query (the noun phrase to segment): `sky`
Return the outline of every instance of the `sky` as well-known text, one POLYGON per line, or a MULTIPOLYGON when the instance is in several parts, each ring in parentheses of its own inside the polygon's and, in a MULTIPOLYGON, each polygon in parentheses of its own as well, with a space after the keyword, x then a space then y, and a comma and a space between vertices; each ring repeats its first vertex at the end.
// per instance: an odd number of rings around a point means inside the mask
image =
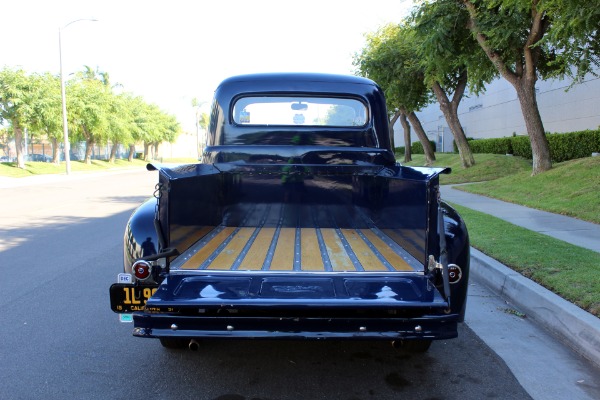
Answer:
POLYGON ((164 111, 176 116, 185 131, 193 131, 196 111, 191 104, 194 98, 204 103, 207 111, 214 91, 221 80, 233 75, 262 72, 318 72, 353 74, 352 58, 365 44, 364 35, 388 23, 397 23, 407 16, 414 0, 299 0, 295 1, 255 0, 204 1, 182 0, 106 0, 100 1, 78 0, 0 0, 0 28, 3 38, 0 53, 0 67, 22 68, 29 73, 40 72, 59 73, 59 30, 61 31, 63 70, 66 77, 89 66, 109 74, 112 83, 122 85, 123 90, 143 97, 147 102, 156 104, 164 111))

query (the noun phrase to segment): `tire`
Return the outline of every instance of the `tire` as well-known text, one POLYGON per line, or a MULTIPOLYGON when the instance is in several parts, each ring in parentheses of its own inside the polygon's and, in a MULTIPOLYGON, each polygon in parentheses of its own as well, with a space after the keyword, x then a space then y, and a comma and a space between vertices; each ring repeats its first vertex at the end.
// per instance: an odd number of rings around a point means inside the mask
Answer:
POLYGON ((187 348, 189 343, 189 339, 184 338, 172 337, 161 337, 159 339, 162 346, 168 349, 183 349, 187 348))
POLYGON ((417 340, 410 340, 402 341, 401 348, 405 351, 409 353, 423 353, 427 352, 430 347, 432 343, 432 340, 422 339, 417 340))

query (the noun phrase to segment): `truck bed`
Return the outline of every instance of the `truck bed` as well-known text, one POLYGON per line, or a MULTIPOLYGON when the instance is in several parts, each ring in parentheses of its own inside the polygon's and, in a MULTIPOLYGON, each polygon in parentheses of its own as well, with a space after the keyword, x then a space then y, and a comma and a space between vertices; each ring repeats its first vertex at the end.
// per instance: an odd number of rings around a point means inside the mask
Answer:
MULTIPOLYGON (((381 230, 373 226, 356 228, 322 227, 302 224, 307 218, 297 217, 305 214, 314 215, 316 211, 301 207, 259 205, 252 207, 244 219, 246 225, 250 222, 257 222, 253 226, 228 226, 227 225, 195 227, 203 232, 203 237, 184 252, 171 266, 172 270, 267 271, 340 272, 354 272, 411 271, 422 270, 423 266, 391 238, 396 233, 392 230, 381 230), (291 228, 288 220, 292 218, 299 222, 291 228)), ((172 229, 171 236, 178 241, 190 232, 191 227, 179 226, 172 229)))

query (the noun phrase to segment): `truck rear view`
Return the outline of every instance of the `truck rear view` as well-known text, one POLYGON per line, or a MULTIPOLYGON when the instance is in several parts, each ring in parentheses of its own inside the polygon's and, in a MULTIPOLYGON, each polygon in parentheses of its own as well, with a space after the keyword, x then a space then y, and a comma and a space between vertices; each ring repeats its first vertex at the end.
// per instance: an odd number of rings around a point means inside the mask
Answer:
POLYGON ((129 221, 125 235, 124 275, 111 288, 111 308, 116 312, 133 316, 134 336, 159 338, 164 347, 196 347, 200 338, 386 339, 403 345, 410 350, 425 351, 433 340, 457 337, 457 323, 464 319, 469 263, 469 246, 466 228, 456 212, 440 200, 438 175, 449 171, 439 168, 409 168, 396 164, 390 144, 384 95, 374 82, 358 77, 315 74, 264 74, 232 77, 216 89, 203 163, 171 167, 149 165, 160 172, 154 197, 138 208, 129 221))

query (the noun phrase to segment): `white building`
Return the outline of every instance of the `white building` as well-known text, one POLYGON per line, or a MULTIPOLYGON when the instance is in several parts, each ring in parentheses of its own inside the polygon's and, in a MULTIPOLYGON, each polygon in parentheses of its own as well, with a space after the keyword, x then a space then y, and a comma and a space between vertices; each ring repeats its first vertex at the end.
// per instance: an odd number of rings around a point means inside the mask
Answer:
MULTIPOLYGON (((587 76, 584 81, 575 85, 568 90, 571 80, 555 80, 539 81, 536 85, 537 99, 545 130, 552 133, 561 133, 600 128, 600 77, 587 76)), ((457 111, 467 138, 495 138, 527 134, 523 116, 515 90, 505 79, 497 79, 488 85, 485 93, 479 96, 467 95, 462 100, 457 111)), ((436 141, 438 151, 453 152, 453 138, 438 103, 435 102, 417 114, 430 140, 436 141)), ((398 122, 395 126, 395 142, 397 147, 404 145, 402 126, 398 122)), ((410 137, 413 142, 418 140, 412 128, 410 137)))

